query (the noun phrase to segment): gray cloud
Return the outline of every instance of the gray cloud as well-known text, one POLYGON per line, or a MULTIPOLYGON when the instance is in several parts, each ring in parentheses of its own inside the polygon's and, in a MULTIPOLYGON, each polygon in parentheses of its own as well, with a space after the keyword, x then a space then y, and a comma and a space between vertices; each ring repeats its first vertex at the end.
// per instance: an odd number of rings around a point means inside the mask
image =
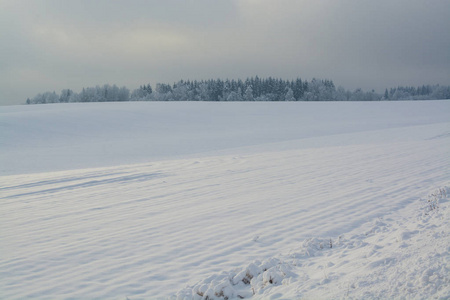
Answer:
POLYGON ((385 87, 429 83, 450 84, 450 36, 447 32, 450 27, 450 3, 446 0, 424 1, 414 0, 344 1, 324 0, 313 1, 285 0, 274 1, 262 0, 211 1, 206 0, 176 1, 107 1, 6 0, 0 3, 0 37, 2 41, 0 48, 0 103, 22 103, 26 98, 47 90, 59 92, 63 87, 78 90, 85 86, 108 83, 122 85, 132 88, 148 82, 173 82, 180 79, 241 78, 254 75, 309 79, 316 77, 333 79, 335 83, 353 89, 358 87, 381 90, 385 87))

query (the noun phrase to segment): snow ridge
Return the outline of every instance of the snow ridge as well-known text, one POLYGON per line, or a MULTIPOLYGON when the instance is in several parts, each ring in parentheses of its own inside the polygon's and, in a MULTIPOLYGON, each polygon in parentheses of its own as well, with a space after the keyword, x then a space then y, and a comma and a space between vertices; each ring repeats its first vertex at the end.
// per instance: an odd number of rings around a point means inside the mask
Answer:
POLYGON ((450 298, 450 279, 448 275, 450 270, 450 213, 449 206, 450 186, 445 186, 435 190, 426 197, 409 205, 403 217, 390 216, 371 222, 364 232, 357 234, 364 226, 349 233, 350 237, 339 236, 335 239, 313 238, 307 239, 296 248, 287 253, 261 261, 256 260, 241 268, 209 276, 201 281, 178 292, 171 299, 270 299, 318 298, 337 299, 371 299, 401 297, 411 299, 422 299, 426 298, 445 299, 450 298))

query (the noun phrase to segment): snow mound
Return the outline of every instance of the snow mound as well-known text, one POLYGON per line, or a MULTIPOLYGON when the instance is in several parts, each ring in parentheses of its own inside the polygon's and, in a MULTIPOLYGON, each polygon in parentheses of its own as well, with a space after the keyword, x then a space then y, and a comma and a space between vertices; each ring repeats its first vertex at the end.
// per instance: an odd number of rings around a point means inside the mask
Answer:
POLYGON ((296 248, 287 253, 261 261, 256 260, 241 268, 212 275, 193 285, 186 287, 174 295, 171 299, 270 299, 302 297, 306 298, 361 299, 398 298, 419 299, 430 298, 447 300, 450 296, 450 211, 449 204, 450 188, 446 186, 435 190, 424 199, 420 199, 406 208, 404 217, 396 215, 378 219, 348 233, 350 237, 346 238, 342 235, 334 239, 328 238, 310 238, 305 240, 296 248))

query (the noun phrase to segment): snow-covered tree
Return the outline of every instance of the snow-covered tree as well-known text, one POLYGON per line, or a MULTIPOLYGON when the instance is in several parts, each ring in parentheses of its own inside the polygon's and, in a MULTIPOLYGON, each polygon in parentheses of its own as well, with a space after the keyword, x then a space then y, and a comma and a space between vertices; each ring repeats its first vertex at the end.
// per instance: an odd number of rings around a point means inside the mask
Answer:
POLYGON ((63 89, 61 92, 59 99, 59 102, 64 103, 65 103, 69 102, 69 100, 71 96, 73 93, 73 91, 69 89, 63 89))
POLYGON ((431 95, 432 98, 435 99, 450 99, 450 86, 438 86, 440 85, 436 86, 431 95))
POLYGON ((290 88, 288 88, 285 95, 284 100, 287 101, 294 101, 296 100, 294 96, 293 90, 290 88))
POLYGON ((199 84, 196 90, 196 93, 197 95, 195 100, 200 101, 209 101, 209 89, 207 83, 203 83, 199 84))
POLYGON ((151 95, 153 91, 150 84, 141 86, 139 88, 132 91, 130 96, 130 100, 133 101, 146 101, 150 100, 151 96, 151 95))
POLYGON ((242 101, 243 98, 242 97, 240 88, 239 87, 237 91, 231 91, 228 96, 227 99, 227 101, 242 101))
POLYGON ((179 101, 186 101, 190 100, 189 97, 189 86, 183 82, 181 81, 174 85, 173 90, 173 96, 174 100, 179 101))
POLYGON ((31 99, 30 103, 37 104, 56 103, 60 102, 59 101, 59 98, 55 92, 44 92, 46 93, 36 95, 36 96, 31 99))
POLYGON ((254 101, 253 92, 252 86, 250 85, 249 84, 246 88, 245 92, 244 93, 243 100, 246 101, 254 101))
POLYGON ((350 92, 345 90, 342 86, 339 86, 336 90, 334 94, 334 95, 333 99, 337 101, 348 101, 350 97, 350 92))

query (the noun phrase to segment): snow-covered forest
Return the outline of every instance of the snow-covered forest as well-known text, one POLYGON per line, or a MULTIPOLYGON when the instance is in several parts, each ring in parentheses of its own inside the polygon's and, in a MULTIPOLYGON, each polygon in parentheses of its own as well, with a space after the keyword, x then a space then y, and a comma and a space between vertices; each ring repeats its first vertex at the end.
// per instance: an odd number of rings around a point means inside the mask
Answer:
POLYGON ((76 102, 104 102, 127 101, 367 101, 390 100, 417 100, 450 99, 450 86, 432 85, 424 85, 416 87, 410 86, 402 86, 388 89, 382 94, 377 93, 373 90, 368 92, 358 89, 351 91, 341 87, 336 88, 332 80, 313 79, 309 81, 298 78, 294 80, 286 80, 269 77, 262 79, 257 76, 243 80, 218 80, 186 81, 182 80, 172 85, 163 83, 157 83, 154 90, 150 84, 146 84, 130 92, 129 88, 106 84, 99 86, 83 88, 81 92, 77 93, 70 89, 63 89, 59 95, 55 92, 47 92, 39 94, 26 100, 27 104, 61 103, 76 102))

